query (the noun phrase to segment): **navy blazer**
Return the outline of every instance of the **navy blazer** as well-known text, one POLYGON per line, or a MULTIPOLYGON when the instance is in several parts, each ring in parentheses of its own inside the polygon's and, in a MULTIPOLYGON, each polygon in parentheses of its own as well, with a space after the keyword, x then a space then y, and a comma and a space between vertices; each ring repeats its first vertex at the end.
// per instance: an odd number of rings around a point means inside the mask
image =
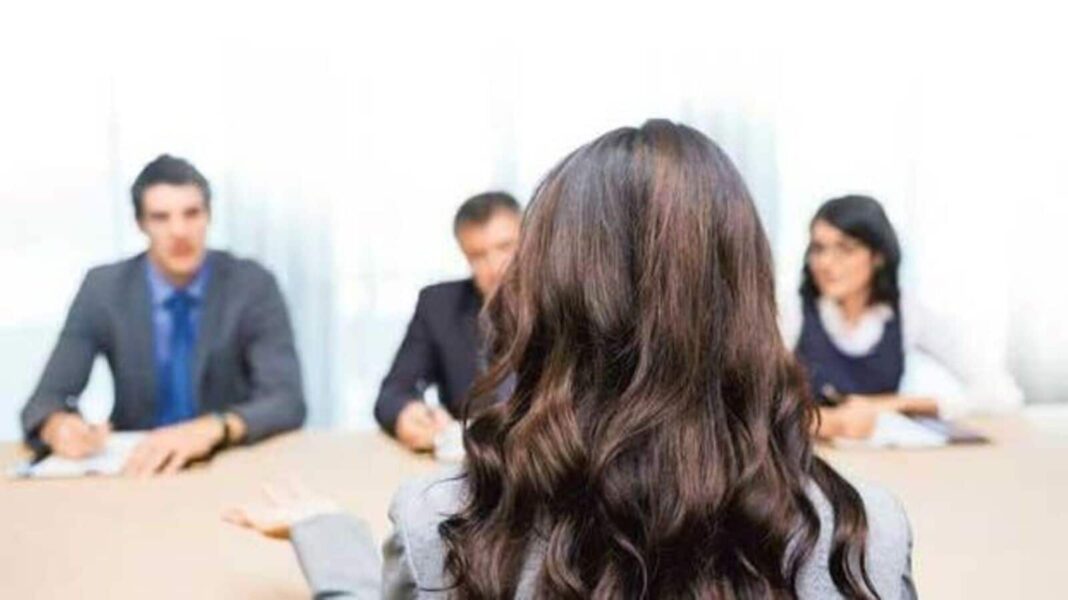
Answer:
POLYGON ((460 417, 464 400, 479 370, 479 350, 478 317, 482 304, 481 296, 471 278, 429 286, 420 291, 415 311, 392 365, 381 386, 374 410, 375 418, 387 432, 394 434, 398 414, 410 401, 421 399, 425 389, 432 385, 437 386, 441 404, 455 417, 460 417))

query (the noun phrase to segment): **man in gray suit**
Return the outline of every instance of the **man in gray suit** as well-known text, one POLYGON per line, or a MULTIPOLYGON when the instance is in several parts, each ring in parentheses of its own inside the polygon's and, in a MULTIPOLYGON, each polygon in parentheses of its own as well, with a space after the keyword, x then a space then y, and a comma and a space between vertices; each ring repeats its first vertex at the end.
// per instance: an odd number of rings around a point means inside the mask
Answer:
POLYGON ((147 251, 132 258, 90 270, 77 293, 60 336, 37 387, 22 412, 22 426, 29 446, 73 459, 89 455, 101 449, 110 430, 152 430, 129 457, 125 472, 132 475, 171 473, 230 444, 254 442, 275 433, 300 427, 306 417, 300 370, 286 307, 273 276, 256 263, 206 248, 211 196, 208 181, 187 161, 164 154, 144 167, 131 189, 137 224, 150 242, 147 251), (77 398, 85 388, 96 355, 103 353, 113 373, 115 399, 110 425, 89 425, 78 413, 77 398))

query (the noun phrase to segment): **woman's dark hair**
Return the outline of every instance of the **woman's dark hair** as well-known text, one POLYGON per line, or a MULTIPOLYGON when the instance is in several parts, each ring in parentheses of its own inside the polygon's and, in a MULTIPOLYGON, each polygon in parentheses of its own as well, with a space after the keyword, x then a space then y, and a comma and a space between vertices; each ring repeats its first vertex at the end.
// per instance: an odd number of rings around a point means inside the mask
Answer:
MULTIPOLYGON (((895 232, 880 203, 871 197, 860 195, 849 195, 828 200, 820 207, 810 223, 810 228, 818 221, 823 221, 860 242, 870 250, 882 257, 882 264, 875 270, 869 304, 886 303, 896 308, 899 304, 900 294, 898 283, 898 271, 901 259, 900 246, 895 232)), ((820 294, 806 259, 803 271, 800 293, 805 300, 814 301, 820 294)))
POLYGON ((815 411, 799 371, 778 332, 769 245, 745 185, 729 159, 712 141, 691 128, 659 120, 607 133, 566 157, 540 184, 527 211, 517 254, 483 315, 488 325, 490 369, 476 381, 465 440, 465 505, 440 525, 452 595, 461 598, 512 598, 529 551, 538 551, 537 595, 554 598, 786 598, 795 596, 799 569, 813 551, 821 523, 806 490, 818 485, 835 512, 830 572, 837 589, 849 597, 875 597, 864 567, 867 520, 857 491, 813 453, 809 434, 815 411), (516 387, 506 402, 492 406, 487 400, 514 373, 516 387))

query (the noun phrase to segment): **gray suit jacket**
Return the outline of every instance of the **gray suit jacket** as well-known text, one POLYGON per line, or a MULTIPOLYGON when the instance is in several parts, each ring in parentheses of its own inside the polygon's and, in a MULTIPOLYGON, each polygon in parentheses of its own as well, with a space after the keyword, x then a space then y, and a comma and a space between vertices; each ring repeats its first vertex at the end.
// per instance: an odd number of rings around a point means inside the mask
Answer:
MULTIPOLYGON (((464 484, 456 479, 454 471, 405 484, 396 494, 389 511, 395 529, 383 546, 384 564, 380 560, 366 524, 345 515, 337 514, 320 516, 301 522, 292 528, 291 535, 302 568, 316 598, 381 598, 391 600, 419 598, 447 598, 447 581, 443 567, 445 549, 437 529, 444 516, 455 512, 461 504, 464 484)), ((854 483, 864 502, 869 522, 867 549, 868 574, 883 600, 910 600, 916 597, 911 574, 911 531, 905 512, 895 497, 879 486, 854 483)), ((841 597, 834 585, 828 568, 833 524, 833 513, 829 503, 815 485, 808 490, 822 522, 819 539, 809 560, 801 569, 797 590, 800 598, 823 599, 841 597)), ((531 599, 540 564, 541 549, 533 548, 522 570, 516 596, 531 599)))
MULTIPOLYGON (((200 414, 221 410, 233 411, 247 423, 247 441, 253 442, 271 434, 301 426, 306 414, 300 370, 287 311, 273 276, 256 262, 238 259, 225 252, 210 251, 211 271, 199 320, 194 362, 194 377, 200 414)), ((85 388, 96 355, 103 353, 113 374, 115 398, 111 421, 116 430, 140 430, 153 428, 156 414, 156 374, 150 294, 146 277, 144 253, 136 257, 90 270, 76 295, 59 338, 38 385, 22 412, 22 425, 28 444, 42 450, 37 433, 45 418, 57 411, 77 409, 77 398, 85 388)))

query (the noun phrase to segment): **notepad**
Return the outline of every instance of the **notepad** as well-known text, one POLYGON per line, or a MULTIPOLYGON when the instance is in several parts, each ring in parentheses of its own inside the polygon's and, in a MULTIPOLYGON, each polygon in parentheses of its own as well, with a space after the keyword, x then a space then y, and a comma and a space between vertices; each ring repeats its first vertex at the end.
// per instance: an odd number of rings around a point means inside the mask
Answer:
POLYGON ((878 417, 873 435, 868 441, 870 445, 877 447, 896 447, 919 448, 944 446, 950 442, 947 434, 930 429, 906 416, 896 412, 881 412, 878 417))
POLYGON ((68 478, 95 475, 113 476, 119 474, 136 445, 145 437, 145 432, 121 432, 110 434, 104 449, 98 454, 82 459, 69 459, 52 455, 36 463, 27 462, 13 468, 10 476, 25 478, 68 478))
POLYGON ((434 452, 435 458, 440 461, 456 463, 464 461, 465 456, 465 451, 463 443, 463 427, 461 423, 457 422, 452 422, 434 436, 434 452))
POLYGON ((833 440, 835 446, 848 447, 886 448, 890 447, 903 448, 933 448, 953 444, 984 443, 990 441, 979 434, 946 421, 931 417, 911 417, 895 412, 881 412, 878 416, 872 436, 864 440, 837 438, 833 440))

